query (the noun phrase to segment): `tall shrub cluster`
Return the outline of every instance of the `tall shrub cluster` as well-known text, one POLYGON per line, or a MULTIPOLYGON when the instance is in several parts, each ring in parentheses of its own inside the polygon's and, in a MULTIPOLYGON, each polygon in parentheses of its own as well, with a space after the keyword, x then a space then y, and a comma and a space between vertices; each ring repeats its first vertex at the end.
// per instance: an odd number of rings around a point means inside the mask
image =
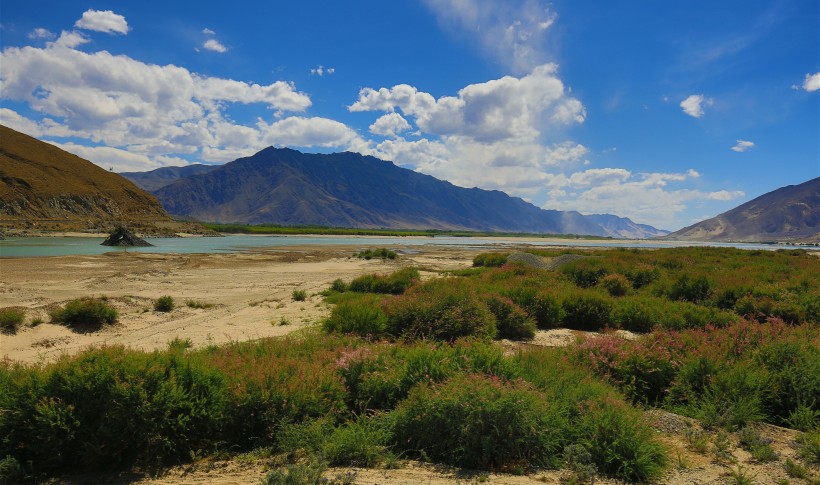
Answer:
POLYGON ((576 368, 559 350, 543 349, 508 357, 500 346, 479 342, 387 344, 316 334, 192 350, 187 342, 173 341, 168 350, 148 353, 117 347, 92 349, 49 365, 23 366, 6 362, 0 365, 0 451, 8 479, 41 479, 67 472, 121 469, 137 465, 148 468, 181 462, 212 453, 237 452, 261 447, 290 456, 315 456, 331 465, 372 466, 393 456, 425 457, 439 463, 506 471, 561 465, 564 448, 572 445, 586 449, 602 473, 632 481, 656 478, 666 462, 663 450, 639 418, 640 412, 625 402, 613 388, 593 380, 589 372, 576 368))

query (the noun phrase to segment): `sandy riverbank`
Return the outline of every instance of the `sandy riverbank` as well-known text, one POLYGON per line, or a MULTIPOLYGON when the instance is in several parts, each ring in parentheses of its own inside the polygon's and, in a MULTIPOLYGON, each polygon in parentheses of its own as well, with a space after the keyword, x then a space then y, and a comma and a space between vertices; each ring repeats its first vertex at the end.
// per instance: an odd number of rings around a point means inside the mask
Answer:
POLYGON ((329 309, 317 293, 329 287, 334 278, 348 280, 368 272, 389 272, 401 266, 412 265, 433 271, 467 267, 479 250, 412 246, 413 253, 392 261, 366 260, 351 257, 352 247, 340 245, 332 247, 290 247, 235 254, 155 254, 114 252, 101 255, 1 259, 0 264, 0 308, 15 307, 25 311, 26 321, 15 334, 0 334, 0 356, 26 362, 51 361, 63 353, 74 353, 90 345, 119 344, 147 350, 161 348, 176 337, 190 339, 196 346, 282 335, 314 323, 328 314, 329 309), (107 296, 121 314, 118 323, 90 333, 78 333, 64 326, 49 323, 49 310, 68 301, 85 296, 107 296), (170 313, 153 312, 153 300, 164 295, 173 296, 177 307, 170 313), (293 290, 304 290, 309 297, 303 302, 292 301, 293 290), (184 303, 188 300, 214 305, 209 308, 191 308, 184 303), (38 317, 45 322, 35 325, 30 323, 38 317))

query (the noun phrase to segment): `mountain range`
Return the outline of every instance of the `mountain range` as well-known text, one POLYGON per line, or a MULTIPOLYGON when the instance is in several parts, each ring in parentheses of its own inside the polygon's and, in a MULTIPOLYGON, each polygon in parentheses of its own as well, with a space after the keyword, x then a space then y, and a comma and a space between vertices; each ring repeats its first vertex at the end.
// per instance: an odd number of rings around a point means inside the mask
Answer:
POLYGON ((683 240, 716 241, 773 242, 798 241, 820 243, 820 177, 799 184, 783 187, 767 193, 715 217, 687 227, 668 235, 664 239, 683 240))
POLYGON ((138 228, 152 227, 172 221, 155 197, 119 175, 105 170, 90 162, 50 144, 0 125, 0 227, 10 229, 71 230, 106 230, 116 223, 125 223, 138 228))
POLYGON ((327 154, 307 154, 291 149, 270 147, 254 155, 218 166, 195 166, 192 174, 184 174, 185 167, 167 167, 144 173, 128 173, 122 174, 148 189, 166 181, 172 181, 152 191, 169 213, 177 217, 203 221, 252 224, 269 223, 287 225, 317 225, 343 227, 429 229, 569 234, 640 238, 662 235, 668 233, 612 215, 586 216, 574 211, 543 210, 523 200, 498 191, 459 187, 431 176, 396 166, 391 162, 350 152, 327 154))

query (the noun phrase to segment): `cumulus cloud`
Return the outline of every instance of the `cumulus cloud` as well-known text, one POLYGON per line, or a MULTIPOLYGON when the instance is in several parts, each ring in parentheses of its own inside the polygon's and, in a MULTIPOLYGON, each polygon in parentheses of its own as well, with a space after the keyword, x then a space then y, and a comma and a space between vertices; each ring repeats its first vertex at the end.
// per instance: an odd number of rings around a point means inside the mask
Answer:
POLYGON ((392 112, 399 108, 405 115, 413 117, 417 126, 425 133, 441 136, 465 136, 481 142, 491 143, 509 139, 534 140, 551 124, 564 125, 583 122, 586 115, 585 107, 577 100, 568 95, 561 80, 557 76, 557 67, 554 63, 537 66, 530 74, 519 78, 508 76, 486 82, 469 85, 459 91, 457 96, 446 96, 436 99, 431 95, 405 84, 379 89, 365 88, 360 91, 358 100, 348 107, 349 111, 381 111, 392 112))
POLYGON ((123 15, 115 14, 112 10, 100 11, 90 9, 83 13, 80 19, 76 21, 75 26, 80 29, 109 33, 127 34, 130 29, 123 15))
POLYGON ((662 228, 668 228, 672 224, 683 225, 677 219, 687 208, 688 204, 718 201, 723 202, 737 199, 746 195, 741 191, 705 191, 682 188, 671 189, 666 186, 668 182, 683 182, 700 176, 694 169, 683 173, 635 173, 622 169, 605 168, 588 170, 574 173, 565 179, 556 178, 551 182, 555 191, 550 192, 550 199, 542 206, 546 209, 577 210, 583 213, 613 213, 662 228))
POLYGON ((326 68, 321 65, 316 68, 311 68, 310 71, 311 75, 317 75, 321 77, 322 76, 326 74, 329 75, 335 73, 335 68, 331 67, 326 68))
POLYGON ((746 151, 754 147, 755 143, 751 141, 743 140, 736 140, 736 145, 730 148, 732 150, 741 153, 746 151))
MULTIPOLYGON (((265 146, 265 137, 258 126, 243 126, 231 121, 227 114, 233 104, 266 106, 279 118, 290 112, 304 112, 311 104, 310 98, 289 82, 279 81, 266 85, 215 77, 202 76, 175 65, 160 66, 141 62, 129 57, 105 52, 86 53, 72 48, 85 42, 83 35, 73 31, 63 33, 58 40, 48 43, 45 48, 25 47, 10 47, 0 52, 2 99, 25 103, 39 115, 39 121, 28 119, 9 109, 0 112, 4 122, 35 136, 74 137, 144 155, 156 161, 160 157, 201 152, 204 160, 208 161, 207 154, 241 150, 245 156, 265 146)), ((337 126, 317 124, 314 120, 312 135, 283 137, 286 143, 300 143, 309 147, 313 139, 325 147, 330 140, 355 141, 349 136, 339 136, 337 126), (323 139, 316 133, 324 127, 332 133, 323 139)))
POLYGON ((47 29, 43 28, 36 28, 26 35, 30 39, 53 39, 56 35, 47 29))
POLYGON ((712 106, 714 102, 713 98, 708 98, 701 94, 694 95, 690 95, 680 103, 680 106, 686 114, 695 118, 701 118, 704 114, 704 107, 712 106))
POLYGON ((547 32, 557 19, 557 14, 538 0, 512 0, 501 2, 490 0, 425 0, 425 4, 432 10, 442 25, 459 36, 465 36, 478 45, 480 49, 517 73, 527 72, 548 60, 547 43, 547 32))
POLYGON ((395 137, 399 134, 407 131, 411 129, 411 125, 399 113, 388 113, 378 118, 374 123, 369 126, 369 131, 374 134, 384 136, 395 137))
POLYGON ((806 74, 805 79, 802 85, 802 89, 809 92, 820 90, 820 72, 813 74, 806 74))
POLYGON ((215 35, 216 33, 216 32, 208 28, 204 28, 202 31, 203 34, 210 35, 215 35))
POLYGON ((209 39, 204 42, 202 47, 207 50, 219 53, 224 53, 228 51, 226 47, 216 39, 209 39))

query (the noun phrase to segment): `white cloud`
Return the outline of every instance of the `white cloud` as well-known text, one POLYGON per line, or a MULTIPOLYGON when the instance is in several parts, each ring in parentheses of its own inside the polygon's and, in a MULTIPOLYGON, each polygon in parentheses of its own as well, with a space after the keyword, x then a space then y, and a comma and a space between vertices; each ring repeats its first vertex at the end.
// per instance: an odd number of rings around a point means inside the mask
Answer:
POLYGON ((97 31, 107 33, 112 33, 127 34, 130 29, 123 15, 115 14, 112 10, 100 11, 90 9, 83 13, 82 17, 75 23, 75 27, 85 30, 97 31))
POLYGON ((697 118, 701 118, 704 114, 704 107, 712 106, 714 102, 713 98, 707 98, 700 94, 695 95, 690 95, 680 103, 680 106, 687 115, 697 118))
POLYGON ((260 120, 257 125, 262 136, 262 141, 264 145, 307 147, 307 146, 334 147, 360 145, 362 141, 356 132, 344 124, 334 120, 318 117, 307 118, 294 116, 269 124, 260 120))
POLYGON ((317 75, 321 77, 322 76, 326 74, 329 75, 335 73, 335 68, 331 67, 326 68, 321 65, 316 68, 311 68, 310 71, 311 75, 317 75))
POLYGON ((431 95, 406 84, 375 90, 367 87, 360 91, 358 100, 349 107, 349 111, 382 111, 391 112, 399 108, 405 115, 414 117, 417 126, 425 133, 441 136, 465 136, 481 142, 490 143, 509 139, 534 140, 552 124, 564 125, 584 122, 586 112, 580 101, 566 95, 563 83, 556 77, 557 67, 554 63, 535 67, 531 73, 520 78, 505 76, 499 79, 469 85, 459 91, 457 97, 443 96, 437 100, 431 95))
POLYGON ((582 172, 577 172, 568 177, 566 181, 557 178, 554 184, 555 189, 549 193, 550 198, 542 207, 546 209, 577 210, 583 213, 612 213, 661 228, 678 227, 684 223, 677 220, 692 203, 700 204, 717 201, 722 202, 733 200, 744 196, 744 192, 723 190, 711 192, 681 188, 676 190, 667 188, 667 181, 684 182, 700 175, 693 170, 683 173, 639 173, 635 174, 623 169, 593 169, 582 172))
POLYGON ((755 143, 751 141, 743 140, 736 140, 736 145, 730 148, 734 151, 741 153, 746 151, 754 147, 755 143))
POLYGON ((497 61, 518 73, 525 73, 548 60, 548 44, 546 34, 557 19, 557 15, 538 0, 512 0, 501 2, 490 0, 425 0, 426 4, 435 14, 442 25, 460 36, 466 36, 497 61))
POLYGON ((208 28, 204 28, 202 31, 203 34, 210 35, 215 35, 216 33, 216 32, 208 28))
POLYGON ((36 28, 30 32, 27 36, 30 39, 53 39, 56 35, 47 29, 43 28, 36 28))
POLYGON ((411 125, 398 113, 388 113, 378 118, 374 123, 369 126, 369 131, 374 134, 384 136, 395 137, 399 134, 407 131, 411 129, 411 125))
POLYGON ((230 121, 226 114, 234 103, 265 105, 280 117, 289 112, 302 112, 311 105, 310 98, 288 82, 278 81, 268 85, 198 75, 178 66, 146 64, 126 56, 116 56, 104 51, 87 53, 71 48, 86 39, 78 32, 63 32, 59 40, 47 44, 45 48, 25 47, 8 47, 0 53, 2 88, 0 92, 3 99, 26 103, 33 110, 40 113, 40 121, 29 120, 8 109, 2 112, 3 121, 35 136, 75 137, 149 156, 155 161, 161 156, 263 148, 258 127, 245 127, 230 121), (249 138, 235 135, 244 131, 256 133, 249 138))
POLYGON ((225 46, 215 39, 209 39, 204 42, 202 47, 207 50, 219 53, 224 53, 228 51, 228 50, 225 46))
POLYGON ((806 74, 804 82, 802 88, 806 91, 811 92, 815 91, 820 90, 820 72, 813 74, 806 74))
POLYGON ((89 39, 80 32, 74 31, 62 31, 60 37, 55 41, 51 43, 48 43, 48 47, 63 47, 72 49, 78 46, 89 42, 89 39))

